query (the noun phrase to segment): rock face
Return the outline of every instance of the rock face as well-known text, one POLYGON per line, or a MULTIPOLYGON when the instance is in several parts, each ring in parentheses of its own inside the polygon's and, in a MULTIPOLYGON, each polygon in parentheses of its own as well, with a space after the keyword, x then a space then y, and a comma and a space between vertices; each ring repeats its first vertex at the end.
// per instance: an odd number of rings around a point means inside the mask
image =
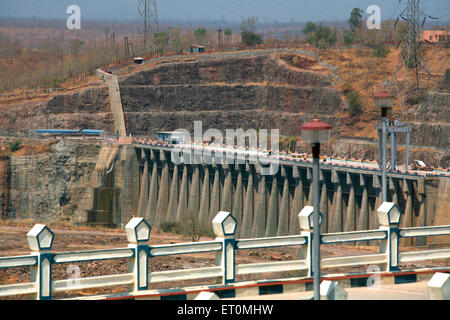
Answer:
POLYGON ((448 149, 450 138, 450 68, 448 69, 436 88, 427 94, 424 100, 420 105, 408 110, 405 120, 411 122, 413 126, 413 131, 411 136, 413 145, 437 147, 438 148, 448 149))
POLYGON ((30 218, 45 221, 54 221, 67 219, 71 216, 79 201, 94 169, 100 145, 72 143, 72 142, 61 141, 53 146, 55 153, 26 156, 14 156, 9 159, 9 172, 7 208, 5 215, 9 217, 30 218))
POLYGON ((9 170, 10 164, 9 159, 5 157, 6 158, 0 158, 0 217, 7 217, 8 206, 9 202, 9 170))
POLYGON ((42 103, 30 103, 14 106, 10 108, 0 108, 0 118, 5 120, 0 121, 0 131, 15 132, 31 131, 42 128, 87 129, 102 129, 108 131, 113 131, 112 117, 110 112, 108 88, 99 86, 87 89, 70 94, 65 94, 57 95, 42 103))
POLYGON ((227 129, 279 129, 281 134, 288 135, 299 134, 299 125, 305 121, 305 114, 324 114, 333 124, 337 124, 339 117, 334 115, 341 110, 342 102, 340 93, 331 87, 329 76, 306 69, 318 63, 313 59, 292 54, 283 55, 283 60, 277 55, 266 54, 239 58, 232 57, 208 58, 194 62, 184 62, 162 65, 122 77, 119 81, 124 114, 128 131, 135 135, 156 135, 157 131, 181 129, 192 130, 193 121, 202 121, 204 130, 214 128, 223 131, 227 129), (288 59, 292 55, 298 59, 288 59), (294 66, 288 63, 295 60, 294 66), (302 59, 308 62, 301 64, 302 59))

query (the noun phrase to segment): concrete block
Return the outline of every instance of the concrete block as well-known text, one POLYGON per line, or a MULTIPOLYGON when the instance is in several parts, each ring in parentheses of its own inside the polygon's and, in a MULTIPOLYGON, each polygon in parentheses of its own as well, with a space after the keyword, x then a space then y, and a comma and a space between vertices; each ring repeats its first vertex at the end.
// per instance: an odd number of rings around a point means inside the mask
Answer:
POLYGON ((450 300, 450 274, 442 273, 435 273, 435 274, 432 278, 428 283, 427 288, 428 286, 428 291, 429 299, 432 300, 450 300))
POLYGON ((218 237, 224 237, 233 236, 236 230, 237 222, 237 221, 233 215, 229 212, 224 211, 220 211, 215 217, 213 220, 213 228, 214 234, 218 237))
POLYGON ((425 281, 429 281, 432 277, 435 274, 430 272, 431 273, 418 273, 417 276, 417 282, 425 281))
POLYGON ((253 296, 258 296, 259 294, 259 287, 255 287, 240 288, 236 288, 236 298, 248 297, 253 296))
POLYGON ((283 285, 283 293, 289 293, 302 292, 306 291, 305 283, 299 283, 295 284, 287 284, 283 285))
POLYGON ((125 227, 128 241, 132 243, 144 242, 148 241, 150 237, 151 227, 149 223, 143 218, 133 217, 127 224, 125 227))
POLYGON ((201 292, 200 292, 194 300, 220 300, 220 299, 216 294, 212 292, 203 291, 201 292))
POLYGON ((41 224, 36 224, 27 234, 27 239, 31 250, 36 251, 47 250, 51 250, 53 242, 54 236, 53 232, 45 225, 41 224))
POLYGON ((347 300, 348 295, 345 289, 343 289, 336 281, 332 281, 324 280, 320 285, 320 296, 321 300, 347 300))

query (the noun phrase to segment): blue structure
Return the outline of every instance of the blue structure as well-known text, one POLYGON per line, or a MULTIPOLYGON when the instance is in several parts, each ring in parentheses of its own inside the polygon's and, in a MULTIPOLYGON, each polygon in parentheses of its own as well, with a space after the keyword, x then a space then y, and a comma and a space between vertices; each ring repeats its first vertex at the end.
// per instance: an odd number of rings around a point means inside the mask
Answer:
POLYGON ((45 134, 75 134, 80 132, 80 130, 59 129, 40 129, 36 131, 36 133, 45 134))
POLYGON ((77 129, 40 129, 35 132, 39 134, 62 135, 71 135, 78 134, 95 135, 99 136, 100 135, 104 132, 104 130, 90 129, 81 129, 83 130, 77 129))
POLYGON ((84 129, 80 131, 82 132, 81 133, 85 134, 94 135, 100 135, 105 131, 103 130, 88 129, 84 129))

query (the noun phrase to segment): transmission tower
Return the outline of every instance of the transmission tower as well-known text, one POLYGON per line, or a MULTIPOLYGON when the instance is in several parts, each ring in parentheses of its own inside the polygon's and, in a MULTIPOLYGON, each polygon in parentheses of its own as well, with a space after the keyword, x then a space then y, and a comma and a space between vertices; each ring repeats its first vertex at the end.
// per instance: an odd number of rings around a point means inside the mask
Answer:
POLYGON ((157 0, 139 0, 138 4, 137 23, 137 40, 142 43, 144 53, 148 51, 152 34, 158 32, 159 26, 158 19, 157 4, 157 0))
POLYGON ((404 69, 405 74, 403 91, 402 112, 405 102, 407 90, 408 71, 413 71, 415 78, 415 89, 419 89, 420 85, 419 78, 420 71, 424 71, 429 76, 428 80, 431 80, 431 74, 427 67, 422 44, 422 30, 427 18, 436 19, 426 14, 420 7, 420 0, 405 0, 402 2, 407 2, 407 6, 400 14, 394 26, 401 20, 405 22, 406 31, 399 44, 400 49, 400 53, 396 69, 393 74, 393 80, 397 90, 398 96, 401 90, 397 80, 397 73, 404 69))
MULTIPOLYGON (((399 16, 396 22, 395 26, 401 18, 404 22, 405 20, 406 32, 400 43, 401 51, 400 53, 401 63, 398 69, 397 67, 396 73, 404 67, 406 72, 409 70, 413 70, 416 78, 416 88, 419 88, 419 74, 420 70, 423 70, 430 75, 424 60, 422 41, 421 37, 422 33, 422 30, 427 18, 436 19, 430 16, 423 11, 420 6, 420 0, 407 0, 407 6, 399 16)), ((400 3, 403 0, 399 0, 400 3)))

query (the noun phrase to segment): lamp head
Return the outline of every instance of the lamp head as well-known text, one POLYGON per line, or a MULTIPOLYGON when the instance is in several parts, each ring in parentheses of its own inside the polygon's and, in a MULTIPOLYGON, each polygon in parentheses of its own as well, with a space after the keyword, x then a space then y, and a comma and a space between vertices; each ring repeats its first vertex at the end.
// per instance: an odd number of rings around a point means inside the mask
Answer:
POLYGON ((301 126, 301 136, 303 141, 313 144, 316 143, 324 143, 328 141, 330 137, 331 130, 331 126, 327 124, 322 122, 318 118, 316 114, 313 119, 313 120, 301 126))

